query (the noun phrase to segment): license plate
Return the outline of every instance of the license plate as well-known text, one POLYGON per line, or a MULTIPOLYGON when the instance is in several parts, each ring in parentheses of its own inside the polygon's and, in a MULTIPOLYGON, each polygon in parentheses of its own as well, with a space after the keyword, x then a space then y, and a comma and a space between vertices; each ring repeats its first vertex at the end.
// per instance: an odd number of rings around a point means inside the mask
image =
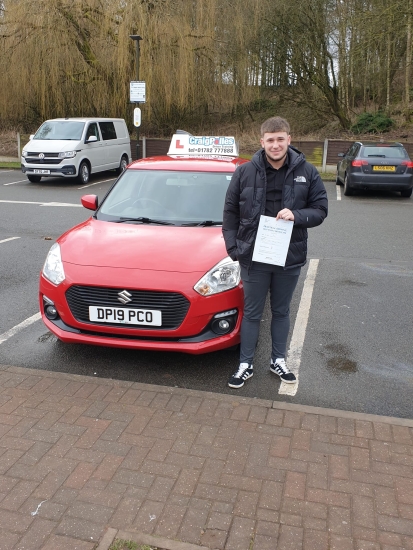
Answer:
POLYGON ((101 323, 117 323, 133 325, 143 325, 162 326, 162 311, 141 309, 123 308, 105 307, 89 306, 89 320, 101 323))
POLYGON ((396 171, 396 167, 394 166, 373 166, 373 171, 381 171, 394 172, 396 171))
POLYGON ((36 174, 50 174, 50 170, 46 169, 33 169, 33 173, 36 174))

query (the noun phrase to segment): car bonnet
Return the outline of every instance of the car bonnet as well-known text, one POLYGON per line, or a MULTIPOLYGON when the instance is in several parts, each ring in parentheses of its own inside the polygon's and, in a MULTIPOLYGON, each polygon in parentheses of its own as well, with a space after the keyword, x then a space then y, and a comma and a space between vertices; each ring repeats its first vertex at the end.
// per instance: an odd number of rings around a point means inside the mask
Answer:
POLYGON ((136 269, 185 273, 190 272, 204 273, 227 256, 223 239, 221 227, 177 227, 139 224, 119 224, 91 219, 75 227, 63 235, 58 241, 61 247, 62 261, 77 265, 136 269))

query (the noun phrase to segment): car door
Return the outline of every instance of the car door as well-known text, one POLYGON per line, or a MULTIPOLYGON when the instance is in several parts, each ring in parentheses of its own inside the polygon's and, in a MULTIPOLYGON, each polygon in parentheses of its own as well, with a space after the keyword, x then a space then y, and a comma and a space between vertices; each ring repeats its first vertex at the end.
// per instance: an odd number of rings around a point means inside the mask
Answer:
POLYGON ((340 178, 343 182, 344 180, 345 174, 348 172, 357 149, 358 149, 358 144, 354 143, 345 154, 342 161, 341 160, 340 169, 340 178))
POLYGON ((120 161, 120 156, 118 152, 118 143, 116 131, 113 121, 99 121, 99 126, 102 136, 104 146, 105 158, 105 169, 109 169, 118 168, 120 161))
POLYGON ((90 162, 91 166, 91 173, 98 172, 105 169, 103 166, 105 157, 103 143, 100 134, 97 122, 90 122, 86 130, 84 151, 85 155, 90 162), (98 138, 94 141, 88 141, 92 137, 98 138))

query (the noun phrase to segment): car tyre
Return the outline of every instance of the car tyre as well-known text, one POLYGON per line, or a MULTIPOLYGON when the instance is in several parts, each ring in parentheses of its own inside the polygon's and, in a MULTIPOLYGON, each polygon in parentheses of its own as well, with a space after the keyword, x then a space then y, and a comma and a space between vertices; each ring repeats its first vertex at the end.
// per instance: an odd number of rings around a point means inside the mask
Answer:
POLYGON ((407 198, 411 197, 413 189, 411 188, 412 189, 404 190, 400 191, 401 195, 401 197, 403 197, 407 198))
POLYGON ((88 162, 84 161, 82 161, 79 167, 78 178, 79 183, 83 185, 85 185, 89 182, 90 178, 90 168, 88 162))
POLYGON ((41 180, 41 176, 27 175, 29 182, 34 183, 39 183, 41 180))
POLYGON ((121 158, 119 166, 116 170, 116 173, 119 175, 124 171, 129 163, 128 157, 125 155, 124 154, 121 158))
POLYGON ((345 196, 349 196, 353 195, 353 190, 349 187, 349 183, 348 176, 349 175, 345 174, 344 181, 344 194, 345 196))

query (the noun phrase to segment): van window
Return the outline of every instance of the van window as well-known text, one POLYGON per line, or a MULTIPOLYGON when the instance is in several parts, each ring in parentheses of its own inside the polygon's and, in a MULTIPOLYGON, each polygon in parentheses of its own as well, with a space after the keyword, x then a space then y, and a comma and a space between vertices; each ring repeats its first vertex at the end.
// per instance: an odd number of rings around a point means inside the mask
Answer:
POLYGON ((100 142, 100 137, 97 123, 91 123, 88 128, 87 131, 86 136, 86 140, 90 140, 88 139, 92 136, 96 136, 98 142, 99 140, 100 142))
POLYGON ((116 131, 113 122, 109 121, 110 122, 99 122, 100 129, 102 134, 102 139, 104 140, 108 140, 117 139, 116 131))
POLYGON ((48 121, 42 124, 42 125, 33 137, 34 140, 73 140, 80 141, 84 127, 84 122, 64 121, 48 121))

